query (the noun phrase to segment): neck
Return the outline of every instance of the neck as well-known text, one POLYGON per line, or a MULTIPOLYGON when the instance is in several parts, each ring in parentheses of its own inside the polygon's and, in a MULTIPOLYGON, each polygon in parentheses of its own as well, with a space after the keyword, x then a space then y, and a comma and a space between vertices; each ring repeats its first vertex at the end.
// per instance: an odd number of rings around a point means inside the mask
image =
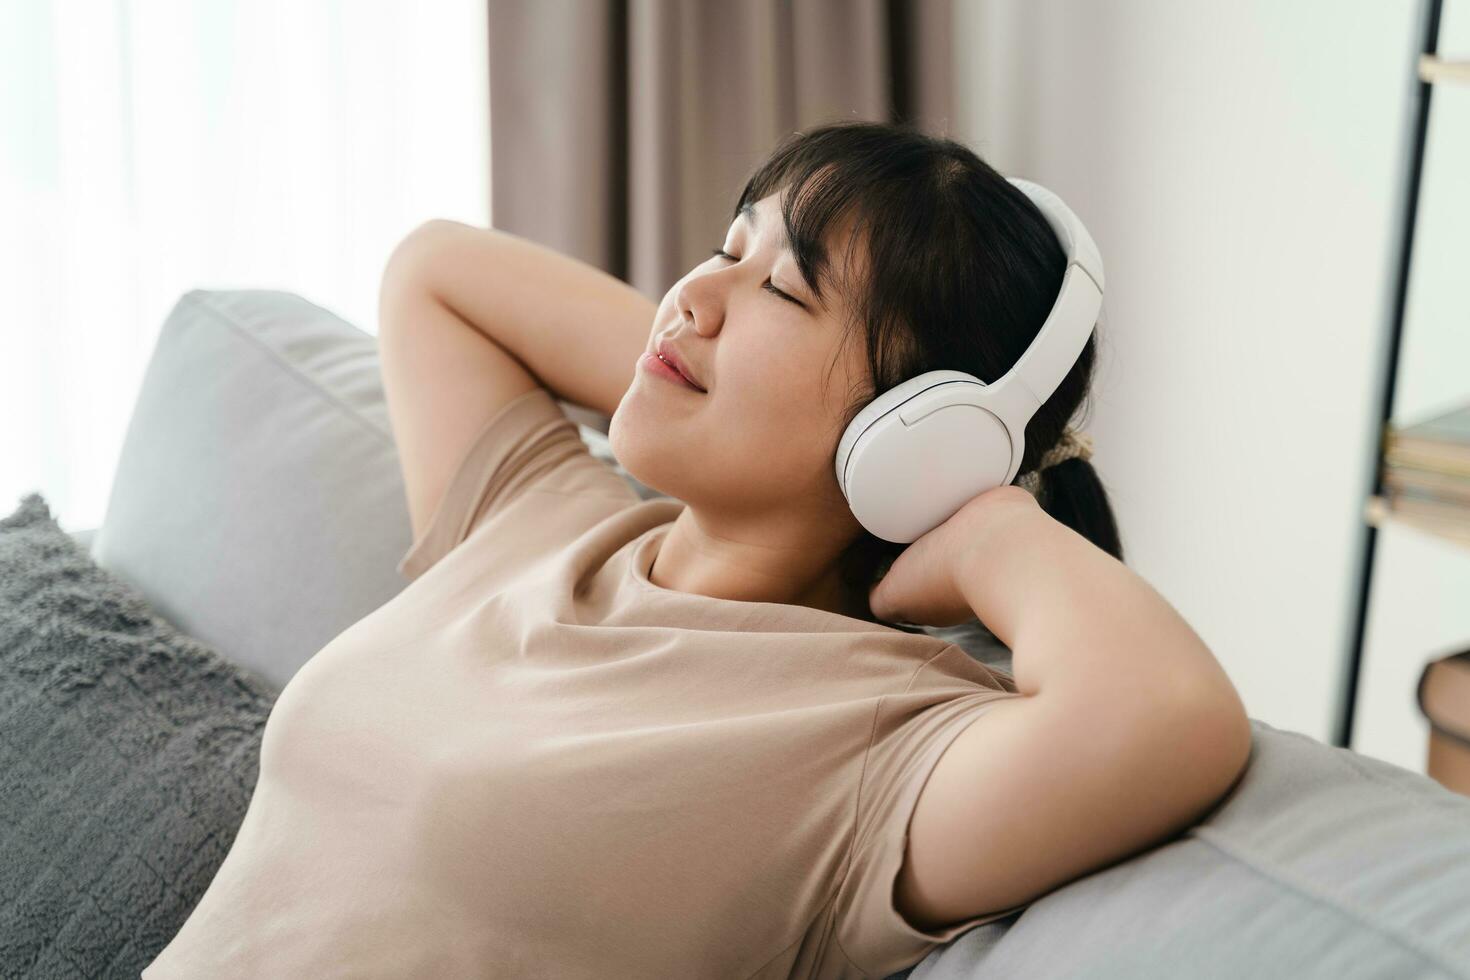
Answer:
POLYGON ((670 590, 734 600, 799 605, 873 622, 866 595, 858 595, 844 585, 838 560, 848 542, 809 531, 814 522, 792 522, 784 528, 778 523, 716 526, 686 505, 663 538, 647 575, 654 584, 670 590))

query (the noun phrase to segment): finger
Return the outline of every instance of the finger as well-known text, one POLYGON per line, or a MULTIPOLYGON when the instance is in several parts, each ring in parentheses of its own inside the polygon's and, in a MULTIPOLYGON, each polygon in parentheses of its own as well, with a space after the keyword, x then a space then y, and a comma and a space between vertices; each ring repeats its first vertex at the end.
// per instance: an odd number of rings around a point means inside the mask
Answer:
POLYGON ((888 606, 880 586, 875 586, 869 593, 869 607, 876 618, 887 621, 893 621, 893 611, 888 606))

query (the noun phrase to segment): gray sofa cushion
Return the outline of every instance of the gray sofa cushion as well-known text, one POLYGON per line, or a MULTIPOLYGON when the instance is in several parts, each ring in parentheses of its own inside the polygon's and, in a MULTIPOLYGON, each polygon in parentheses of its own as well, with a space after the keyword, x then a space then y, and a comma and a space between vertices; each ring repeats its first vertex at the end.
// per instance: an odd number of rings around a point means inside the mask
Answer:
POLYGON ((0 976, 48 978, 136 977, 181 927, 222 863, 243 819, 256 780, 261 733, 279 691, 163 621, 134 590, 101 568, 56 524, 40 494, 30 494, 0 525, 0 976))
POLYGON ((978 926, 932 954, 912 971, 911 980, 969 980, 982 977, 1073 978, 1301 978, 1307 980, 1470 978, 1470 801, 1422 775, 1253 719, 1253 751, 1248 771, 1233 791, 1206 819, 1177 839, 1069 884, 1032 903, 1017 919, 978 926))
POLYGON ((405 585, 394 566, 410 543, 411 529, 381 388, 375 339, 298 296, 283 291, 192 291, 182 297, 162 327, 129 422, 104 517, 91 549, 99 564, 133 584, 170 622, 282 686, 308 658, 343 630, 391 598, 405 585))
MULTIPOLYGON (((89 545, 98 563, 133 584, 170 622, 280 686, 333 637, 396 595, 406 585, 395 566, 411 543, 411 527, 379 369, 376 338, 296 294, 272 290, 193 290, 182 296, 162 327, 128 426, 103 521, 89 545)), ((576 423, 591 452, 616 470, 644 499, 658 495, 619 467, 605 436, 606 419, 581 406, 558 402, 576 423)), ((1009 669, 1009 652, 976 621, 963 626, 928 631, 960 645, 985 662, 1009 669)))

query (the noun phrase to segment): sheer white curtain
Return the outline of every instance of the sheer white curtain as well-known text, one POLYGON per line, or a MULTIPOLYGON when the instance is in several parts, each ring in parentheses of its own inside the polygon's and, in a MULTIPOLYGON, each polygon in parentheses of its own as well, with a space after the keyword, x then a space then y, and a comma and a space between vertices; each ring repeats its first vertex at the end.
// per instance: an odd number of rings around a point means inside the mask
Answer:
POLYGON ((99 526, 129 414, 158 330, 178 297, 191 288, 271 288, 291 290, 376 334, 376 290, 383 265, 397 240, 430 216, 489 224, 489 164, 485 5, 483 0, 377 0, 101 0, 89 3, 0 0, 0 502, 0 517, 11 512, 25 492, 42 492, 64 529, 99 526))

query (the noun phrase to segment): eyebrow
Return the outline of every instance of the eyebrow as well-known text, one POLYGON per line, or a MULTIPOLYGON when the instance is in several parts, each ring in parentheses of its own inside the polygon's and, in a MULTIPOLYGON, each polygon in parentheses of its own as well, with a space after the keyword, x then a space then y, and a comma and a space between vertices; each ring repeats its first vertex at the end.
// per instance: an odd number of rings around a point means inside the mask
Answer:
MULTIPOLYGON (((758 217, 756 209, 752 202, 748 201, 739 208, 737 215, 737 220, 742 217, 746 219, 752 229, 758 230, 758 217)), ((815 288, 811 282, 807 280, 798 263, 798 273, 809 293, 816 297, 817 302, 823 310, 828 310, 825 298, 819 290, 815 288)), ((787 251, 791 251, 790 240, 783 234, 783 246, 787 251)))
POLYGON ((737 215, 737 220, 742 217, 746 219, 750 225, 755 229, 758 225, 758 217, 755 205, 748 201, 741 206, 737 215))

